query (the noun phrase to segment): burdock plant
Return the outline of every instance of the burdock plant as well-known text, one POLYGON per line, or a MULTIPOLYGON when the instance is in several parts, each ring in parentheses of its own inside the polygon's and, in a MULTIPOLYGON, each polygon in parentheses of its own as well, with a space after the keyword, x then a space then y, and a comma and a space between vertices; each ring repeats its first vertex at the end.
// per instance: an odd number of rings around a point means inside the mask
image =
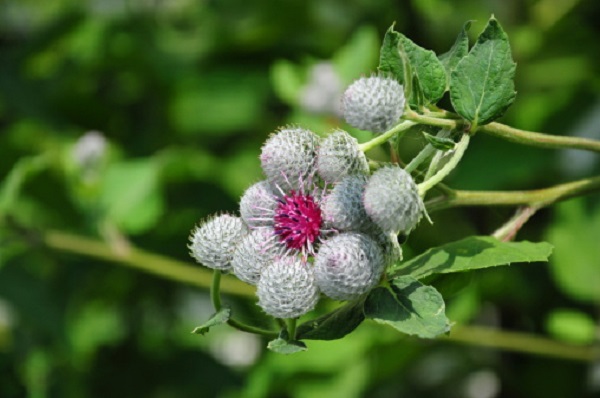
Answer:
POLYGON ((518 230, 536 210, 566 197, 582 194, 600 185, 595 179, 529 192, 495 194, 454 190, 441 183, 459 163, 475 133, 489 133, 522 144, 549 147, 600 150, 598 142, 521 131, 495 122, 516 98, 513 81, 515 69, 507 36, 493 16, 470 49, 466 24, 451 49, 439 57, 390 28, 382 41, 379 70, 350 84, 342 98, 343 119, 352 127, 373 132, 373 139, 362 143, 340 128, 322 136, 300 126, 282 127, 269 137, 261 149, 260 162, 266 179, 250 185, 240 200, 240 217, 223 213, 200 223, 192 232, 188 250, 197 262, 215 270, 211 296, 218 312, 195 332, 204 333, 212 326, 225 322, 241 330, 273 337, 268 347, 280 353, 291 353, 306 349, 303 339, 333 340, 347 335, 366 319, 393 326, 397 331, 429 339, 451 331, 442 296, 433 286, 425 285, 422 279, 436 273, 451 273, 526 261, 546 261, 553 248, 547 243, 511 242, 518 230), (449 206, 463 204, 526 205, 491 236, 473 236, 432 249, 404 261, 401 245, 424 219, 432 222, 427 213, 449 206), (219 293, 220 275, 229 271, 241 280, 256 287, 257 303, 267 315, 276 318, 278 327, 268 330, 238 322, 221 303, 219 293), (426 143, 418 154, 405 164, 395 151, 403 134, 423 135, 426 143), (389 161, 367 159, 366 152, 391 140, 389 161), (328 301, 327 308, 335 305, 334 311, 311 318, 320 301, 328 301), (441 110, 438 102, 447 92, 454 111, 441 110))

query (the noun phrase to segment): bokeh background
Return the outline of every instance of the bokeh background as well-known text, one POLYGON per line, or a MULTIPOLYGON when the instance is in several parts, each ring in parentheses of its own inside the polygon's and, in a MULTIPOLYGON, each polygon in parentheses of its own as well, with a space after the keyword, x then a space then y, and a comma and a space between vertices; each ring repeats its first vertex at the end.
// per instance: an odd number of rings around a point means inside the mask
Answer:
MULTIPOLYGON (((295 122, 324 135, 335 127, 349 128, 339 119, 338 95, 352 80, 375 70, 382 35, 392 23, 415 42, 440 54, 448 50, 465 21, 475 20, 470 37, 475 38, 493 13, 509 34, 517 66, 517 99, 502 121, 525 130, 600 138, 600 3, 594 0, 405 0, 217 0, 1 0, 0 15, 0 397, 468 397, 600 397, 600 362, 523 353, 523 339, 506 349, 479 346, 479 339, 420 341, 368 322, 339 342, 308 342, 308 352, 284 357, 265 350, 266 341, 221 325, 202 337, 189 332, 212 313, 206 289, 144 272, 122 263, 103 260, 90 241, 64 240, 64 236, 89 238, 110 256, 126 255, 134 247, 193 265, 186 248, 189 230, 201 219, 220 211, 235 212, 242 191, 261 178, 258 156, 261 143, 279 126, 295 122), (48 244, 48 237, 55 231, 66 234, 48 244)), ((478 271, 466 279, 435 282, 446 296, 448 316, 459 325, 477 325, 534 336, 580 348, 598 345, 600 304, 600 202, 596 193, 542 210, 520 231, 518 239, 547 240, 556 246, 551 262, 478 271)), ((460 189, 533 189, 600 173, 598 154, 528 148, 477 135, 463 162, 447 182, 460 189)), ((472 234, 489 234, 513 213, 513 208, 469 208, 434 212, 434 225, 422 223, 406 244, 405 257, 472 234)), ((260 322, 261 314, 251 297, 225 295, 235 312, 260 322)), ((402 140, 401 155, 409 159, 424 142, 415 135, 402 140)), ((140 263, 155 269, 166 265, 146 256, 140 263)), ((362 141, 370 138, 365 133, 350 129, 362 141)), ((383 150, 370 155, 384 158, 383 150)))

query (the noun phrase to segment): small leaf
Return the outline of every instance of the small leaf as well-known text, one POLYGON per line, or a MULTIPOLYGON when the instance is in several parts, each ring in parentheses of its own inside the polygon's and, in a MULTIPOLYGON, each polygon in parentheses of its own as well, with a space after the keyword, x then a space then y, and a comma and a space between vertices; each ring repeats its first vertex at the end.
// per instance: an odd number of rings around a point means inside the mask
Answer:
POLYGON ((192 333, 199 334, 203 335, 208 332, 211 327, 219 325, 225 323, 229 320, 231 314, 231 310, 227 307, 223 307, 222 309, 214 314, 204 323, 193 330, 192 333))
POLYGON ((395 23, 390 26, 385 35, 380 51, 380 57, 378 69, 381 73, 392 77, 402 84, 404 81, 404 72, 403 63, 398 46, 402 35, 394 30, 395 23))
POLYGON ((456 67, 459 61, 467 55, 469 50, 468 45, 469 45, 468 32, 471 26, 471 21, 467 21, 464 25, 455 42, 448 52, 442 54, 438 57, 446 71, 447 79, 447 90, 449 87, 450 77, 451 73, 456 67))
POLYGON ((331 312, 313 320, 304 323, 298 326, 297 335, 299 339, 326 340, 334 340, 342 338, 350 333, 360 325, 364 319, 364 314, 362 309, 364 300, 349 303, 331 312))
POLYGON ((494 17, 492 17, 467 56, 463 57, 456 66, 450 77, 450 96, 452 104, 458 114, 459 114, 471 123, 473 128, 490 122, 500 117, 515 99, 514 78, 516 65, 512 58, 508 37, 494 17))
POLYGON ((422 48, 403 35, 401 35, 400 46, 401 50, 405 53, 407 59, 410 64, 413 75, 416 75, 426 104, 436 103, 444 94, 446 87, 446 72, 442 64, 433 51, 422 48))
POLYGON ((267 348, 277 353, 282 354, 288 355, 307 350, 306 346, 303 342, 299 341, 287 341, 280 337, 274 340, 273 340, 268 343, 267 348))
POLYGON ((452 273, 522 262, 547 261, 552 252, 553 246, 547 242, 534 243, 526 241, 518 242, 502 242, 490 236, 472 236, 467 238, 428 250, 424 253, 401 264, 391 267, 387 274, 392 277, 398 275, 410 275, 416 279, 420 279, 435 273, 452 273))
POLYGON ((456 145, 452 139, 443 137, 439 137, 435 136, 423 131, 422 133, 427 141, 436 149, 443 151, 454 149, 456 145))
MULTIPOLYGON (((426 105, 427 105, 427 101, 424 93, 420 83, 418 75, 413 74, 412 79, 412 84, 410 87, 410 93, 408 93, 409 97, 409 104, 412 108, 416 109, 420 109, 426 105)), ((412 70, 409 65, 408 69, 412 70)))
POLYGON ((108 218, 124 230, 131 233, 140 233, 154 226, 164 211, 164 203, 161 193, 159 177, 159 163, 154 159, 144 159, 130 160, 112 163, 108 168, 104 177, 100 200, 108 218))
POLYGON ((422 284, 410 276, 402 276, 392 280, 391 289, 379 287, 373 290, 366 300, 364 310, 366 317, 380 323, 387 324, 404 333, 411 335, 416 335, 423 338, 433 338, 449 331, 450 327, 449 322, 445 314, 445 304, 441 295, 435 288, 422 284))
POLYGON ((556 338, 572 344, 592 344, 595 338, 596 332, 596 326, 593 319, 587 314, 578 310, 564 309, 555 309, 549 316, 546 322, 546 328, 556 338))

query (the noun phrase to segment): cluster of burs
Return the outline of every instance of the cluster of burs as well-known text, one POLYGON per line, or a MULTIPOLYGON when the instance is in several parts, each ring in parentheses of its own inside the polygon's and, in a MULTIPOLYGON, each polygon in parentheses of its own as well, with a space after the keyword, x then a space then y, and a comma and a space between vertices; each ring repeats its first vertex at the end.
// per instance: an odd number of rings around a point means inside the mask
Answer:
MULTIPOLYGON (((343 130, 336 130, 323 139, 307 129, 293 126, 279 129, 263 145, 260 160, 266 179, 248 187, 240 201, 240 217, 224 213, 211 217, 192 231, 189 247, 192 255, 199 263, 222 272, 231 272, 241 280, 257 287, 258 305, 268 314, 278 318, 296 318, 313 309, 322 294, 336 300, 353 300, 368 292, 379 284, 386 266, 401 260, 402 252, 397 238, 399 233, 409 234, 421 218, 425 208, 411 175, 395 164, 384 165, 371 172, 368 162, 356 139, 343 130)), ((396 124, 403 112, 405 99, 402 86, 393 79, 377 76, 358 79, 346 90, 342 102, 345 120, 354 127, 378 133, 388 130, 396 124)))

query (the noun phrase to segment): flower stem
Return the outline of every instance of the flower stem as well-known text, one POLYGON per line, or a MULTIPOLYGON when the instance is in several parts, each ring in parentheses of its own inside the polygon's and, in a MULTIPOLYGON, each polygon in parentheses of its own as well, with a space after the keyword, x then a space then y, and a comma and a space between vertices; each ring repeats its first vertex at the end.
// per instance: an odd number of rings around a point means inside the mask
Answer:
POLYGON ((296 339, 296 325, 297 319, 295 318, 290 318, 285 320, 288 334, 288 340, 291 341, 295 341, 296 339))
POLYGON ((458 164, 467 148, 469 143, 470 135, 465 133, 457 144, 455 149, 453 151, 451 159, 439 170, 435 174, 418 185, 419 195, 423 198, 427 191, 438 183, 442 181, 458 164))
MULTIPOLYGON (((227 321, 227 324, 241 331, 256 334, 263 335, 272 338, 277 337, 278 334, 276 332, 267 330, 249 325, 247 325, 230 317, 227 321)), ((214 270, 213 275, 211 286, 210 295, 213 306, 218 313, 222 308, 220 293, 221 270, 214 270)))
POLYGON ((405 168, 405 172, 411 173, 425 160, 435 152, 435 148, 431 144, 427 144, 408 164, 405 168))
POLYGON ((417 124, 417 123, 410 121, 403 121, 389 130, 377 136, 371 140, 361 144, 359 144, 359 149, 364 152, 371 150, 371 149, 384 143, 398 133, 404 131, 417 124))

